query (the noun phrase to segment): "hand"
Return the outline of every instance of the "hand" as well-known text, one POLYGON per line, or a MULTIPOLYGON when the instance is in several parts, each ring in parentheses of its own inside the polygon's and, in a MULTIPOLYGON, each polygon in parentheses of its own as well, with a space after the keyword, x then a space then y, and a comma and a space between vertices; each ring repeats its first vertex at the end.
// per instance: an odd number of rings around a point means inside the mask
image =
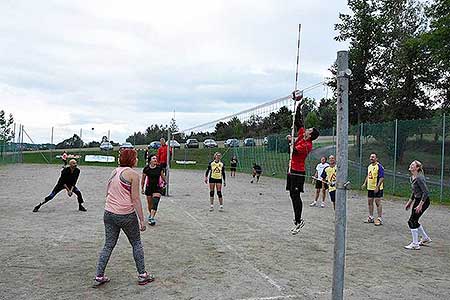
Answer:
POLYGON ((374 191, 374 193, 378 193, 379 192, 379 188, 377 186, 374 191))
POLYGON ((287 135, 286 138, 288 141, 290 143, 292 139, 292 136, 291 135, 287 135))
POLYGON ((141 194, 145 195, 145 191, 143 187, 141 190, 141 194))
POLYGON ((206 177, 204 181, 206 185, 208 182, 207 178, 206 177))
POLYGON ((145 231, 146 230, 146 226, 144 221, 141 221, 140 224, 140 231, 145 231))
POLYGON ((364 183, 361 185, 361 189, 364 189, 366 187, 366 183, 364 183))
POLYGON ((415 211, 418 215, 422 210, 422 204, 420 204, 415 208, 415 211))
POLYGON ((410 206, 411 208, 411 203, 409 200, 405 206, 405 210, 409 210, 410 206))

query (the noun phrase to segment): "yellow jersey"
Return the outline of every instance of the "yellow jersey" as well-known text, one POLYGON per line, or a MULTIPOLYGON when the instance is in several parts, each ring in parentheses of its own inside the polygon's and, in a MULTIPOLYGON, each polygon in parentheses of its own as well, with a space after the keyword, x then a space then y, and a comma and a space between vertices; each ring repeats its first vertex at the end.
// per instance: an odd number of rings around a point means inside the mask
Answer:
POLYGON ((329 192, 335 191, 336 189, 336 169, 337 171, 336 165, 332 167, 330 166, 326 167, 322 173, 321 177, 327 181, 328 183, 329 189, 328 187, 329 192))
POLYGON ((224 172, 224 164, 220 161, 218 162, 212 161, 209 166, 208 169, 211 173, 210 176, 210 178, 217 179, 222 179, 222 176, 224 172))
MULTIPOLYGON (((376 187, 381 178, 384 178, 384 169, 382 165, 381 164, 377 162, 375 165, 371 164, 368 167, 367 186, 367 190, 375 190, 376 187)), ((378 190, 383 190, 383 184, 382 182, 378 190)))

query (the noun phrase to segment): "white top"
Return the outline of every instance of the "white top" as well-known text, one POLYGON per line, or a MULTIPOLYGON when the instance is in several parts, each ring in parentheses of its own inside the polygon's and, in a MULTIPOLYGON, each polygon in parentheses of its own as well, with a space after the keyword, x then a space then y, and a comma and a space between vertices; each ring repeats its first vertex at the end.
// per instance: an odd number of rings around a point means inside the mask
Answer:
POLYGON ((327 163, 320 163, 316 166, 316 170, 318 175, 316 176, 320 177, 322 174, 324 169, 330 165, 326 162, 327 163))

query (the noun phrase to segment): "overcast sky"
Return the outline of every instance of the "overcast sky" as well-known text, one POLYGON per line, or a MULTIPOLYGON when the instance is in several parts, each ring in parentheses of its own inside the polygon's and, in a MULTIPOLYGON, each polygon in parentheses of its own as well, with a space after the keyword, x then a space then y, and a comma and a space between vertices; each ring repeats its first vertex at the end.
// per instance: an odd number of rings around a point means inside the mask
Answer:
MULTIPOLYGON (((0 109, 13 114, 17 122, 24 124, 27 131, 36 142, 50 142, 51 126, 55 126, 55 143, 82 129, 85 142, 99 139, 111 129, 111 139, 121 142, 134 131, 143 130, 152 123, 167 124, 176 109, 176 120, 180 128, 186 128, 287 95, 294 88, 297 33, 298 24, 302 23, 300 81, 300 88, 322 81, 328 74, 327 69, 334 61, 338 50, 345 49, 346 45, 334 41, 335 32, 333 24, 337 22, 339 12, 348 12, 345 0, 286 0, 124 1, 41 1, 1 0, 0 8, 0 109)), ((324 87, 308 94, 318 99, 326 95, 324 87)))

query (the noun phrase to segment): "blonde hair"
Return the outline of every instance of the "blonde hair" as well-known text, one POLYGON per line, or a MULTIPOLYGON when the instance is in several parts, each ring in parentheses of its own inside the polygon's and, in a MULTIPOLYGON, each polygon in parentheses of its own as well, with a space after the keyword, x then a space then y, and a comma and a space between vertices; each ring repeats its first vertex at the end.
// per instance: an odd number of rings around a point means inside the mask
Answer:
POLYGON ((217 155, 221 155, 221 153, 219 152, 215 152, 213 158, 215 159, 217 155))
POLYGON ((423 165, 420 161, 416 160, 415 160, 411 163, 414 163, 418 169, 418 173, 422 173, 420 174, 424 175, 423 166, 423 165))

